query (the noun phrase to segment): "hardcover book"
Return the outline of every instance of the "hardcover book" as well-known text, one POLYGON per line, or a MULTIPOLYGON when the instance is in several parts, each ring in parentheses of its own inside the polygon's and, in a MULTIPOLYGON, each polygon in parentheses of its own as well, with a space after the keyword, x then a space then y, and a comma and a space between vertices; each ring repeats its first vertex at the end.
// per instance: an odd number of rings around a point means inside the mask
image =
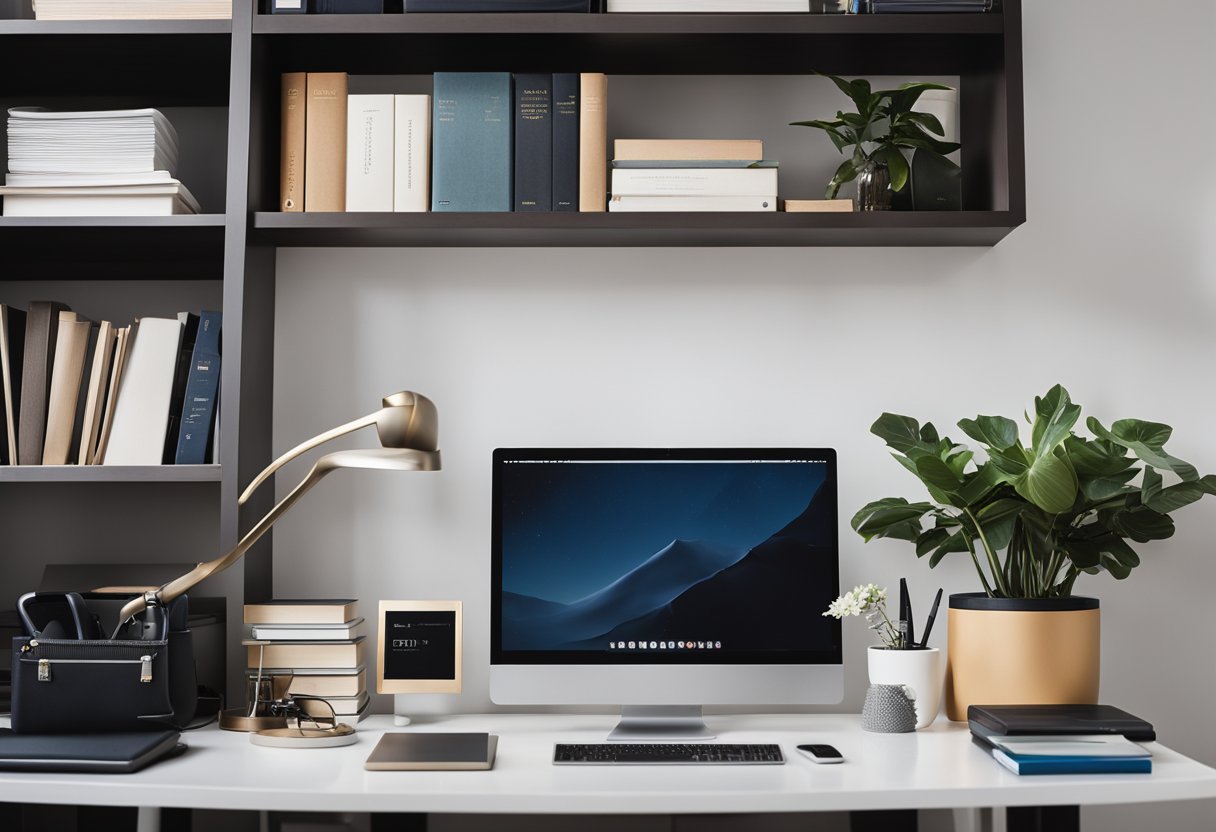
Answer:
POLYGON ((614 161, 641 160, 677 160, 682 161, 721 160, 758 162, 764 159, 762 140, 668 139, 615 139, 614 144, 614 161))
POLYGON ((186 388, 199 327, 199 315, 187 312, 180 312, 177 319, 183 324, 181 341, 177 355, 177 360, 173 381, 167 425, 165 431, 162 464, 173 464, 175 459, 186 388))
MULTIPOLYGON (((289 687, 293 694, 329 697, 356 697, 366 689, 366 672, 363 667, 352 669, 334 669, 324 672, 313 669, 294 674, 289 687)), ((247 671, 246 679, 256 678, 256 671, 247 671)), ((272 672, 267 675, 283 675, 272 672)))
POLYGON ((427 13, 460 12, 592 12, 592 0, 404 0, 404 12, 427 13))
POLYGON ((43 465, 67 465, 70 456, 80 390, 92 323, 73 312, 60 312, 54 363, 48 402, 47 428, 42 458, 43 465))
POLYGON ((305 212, 340 212, 345 210, 346 182, 346 158, 348 82, 346 73, 307 73, 307 81, 305 178, 305 212))
POLYGON ((466 211, 508 212, 512 209, 513 128, 512 121, 512 79, 510 73, 463 73, 439 72, 434 77, 432 211, 466 211))
POLYGON ((94 464, 98 441, 100 437, 102 416, 116 340, 116 331, 111 321, 100 321, 87 383, 85 409, 83 413, 81 435, 77 461, 79 465, 94 464))
POLYGON ((0 392, 0 464, 18 465, 17 427, 21 388, 21 374, 23 362, 26 322, 26 312, 4 304, 0 304, 0 392))
POLYGON ((580 147, 579 210, 583 212, 602 212, 607 210, 607 77, 602 73, 581 73, 579 101, 580 107, 580 147))
POLYGON ((395 114, 394 147, 394 179, 393 210, 400 212, 427 212, 430 204, 431 95, 396 95, 394 104, 395 114))
POLYGON ((247 645, 247 667, 252 668, 262 667, 273 668, 355 668, 363 663, 365 636, 346 642, 274 642, 264 645, 247 645))
POLYGON ((390 94, 349 95, 347 108, 346 207, 347 212, 393 212, 394 112, 394 96, 390 94))
POLYGON ((103 464, 110 465, 159 465, 163 459, 172 395, 184 325, 180 319, 143 318, 132 328, 126 365, 122 372, 103 464))
POLYGON ((312 0, 314 12, 318 14, 382 14, 384 10, 384 0, 312 0))
POLYGON ((555 73, 553 77, 552 186, 552 211, 576 212, 579 208, 579 101, 580 79, 578 73, 555 73))
POLYGON ((612 195, 760 196, 776 197, 778 168, 655 169, 617 169, 612 170, 612 195))
POLYGON ((304 178, 306 151, 305 141, 307 96, 306 92, 307 78, 305 72, 283 73, 281 80, 281 108, 280 207, 283 212, 299 212, 304 210, 304 178))
POLYGON ((20 412, 17 435, 19 465, 41 465, 45 439, 48 403, 60 313, 69 310, 65 304, 49 301, 36 301, 30 303, 27 315, 21 383, 20 412))
POLYGON ((243 616, 245 624, 341 624, 355 618, 357 601, 350 599, 277 599, 244 606, 243 616))
POLYGON ((221 337, 222 313, 215 311, 203 311, 199 317, 198 331, 189 367, 182 407, 182 416, 176 442, 174 460, 175 464, 202 464, 209 461, 212 431, 214 426, 221 368, 221 337))
POLYGON ((553 140, 553 118, 552 75, 537 73, 520 73, 515 75, 515 131, 514 210, 520 212, 546 212, 552 209, 553 140))

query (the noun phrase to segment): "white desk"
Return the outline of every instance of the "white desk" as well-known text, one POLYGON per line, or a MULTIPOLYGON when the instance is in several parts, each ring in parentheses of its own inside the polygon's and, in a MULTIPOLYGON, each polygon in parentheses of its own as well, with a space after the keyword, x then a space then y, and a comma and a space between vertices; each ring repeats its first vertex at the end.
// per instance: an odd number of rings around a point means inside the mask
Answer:
MULTIPOLYGON (((778 742, 788 760, 784 766, 557 767, 551 764, 554 742, 601 742, 617 718, 604 715, 496 715, 447 716, 403 729, 392 729, 390 717, 376 716, 360 725, 358 744, 338 749, 289 750, 254 747, 245 735, 211 728, 185 734, 189 752, 132 775, 64 775, 0 773, 1 802, 292 811, 448 813, 682 814, 844 811, 937 808, 1072 806, 1216 798, 1216 771, 1153 742, 1154 772, 1150 775, 1017 776, 1005 770, 972 741, 965 725, 940 721, 914 734, 886 735, 862 732, 856 715, 768 715, 707 717, 720 742, 778 742), (500 735, 495 768, 486 772, 366 772, 361 766, 384 730, 445 731, 487 731, 500 735), (818 766, 796 753, 794 746, 807 741, 835 744, 847 760, 843 765, 818 766)), ((1029 828, 1059 828, 1038 821, 1029 828)))

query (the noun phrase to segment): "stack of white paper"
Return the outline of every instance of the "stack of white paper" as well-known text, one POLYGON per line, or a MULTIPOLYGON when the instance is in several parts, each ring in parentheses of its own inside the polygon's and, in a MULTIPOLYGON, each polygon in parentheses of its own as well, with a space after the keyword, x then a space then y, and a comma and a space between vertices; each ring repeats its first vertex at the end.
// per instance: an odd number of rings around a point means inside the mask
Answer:
POLYGON ((4 216, 26 216, 167 215, 199 212, 199 205, 184 185, 173 178, 179 161, 177 132, 163 114, 153 109, 77 112, 53 112, 32 108, 9 109, 8 131, 9 171, 0 193, 4 198, 4 216))
POLYGON ((34 0, 35 17, 40 20, 125 19, 231 19, 232 0, 34 0))

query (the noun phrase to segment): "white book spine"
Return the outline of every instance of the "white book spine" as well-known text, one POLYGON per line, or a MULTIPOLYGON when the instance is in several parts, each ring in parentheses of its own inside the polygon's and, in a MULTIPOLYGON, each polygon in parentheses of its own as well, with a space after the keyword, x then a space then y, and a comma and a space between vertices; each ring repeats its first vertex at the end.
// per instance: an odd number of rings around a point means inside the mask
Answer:
POLYGON ((623 195, 748 196, 777 196, 777 168, 757 168, 735 169, 722 168, 702 169, 619 169, 612 169, 612 196, 623 195))
POLYGON ((127 361, 119 383, 113 422, 103 461, 107 465, 158 465, 162 463, 174 379, 183 331, 183 324, 179 319, 145 318, 134 328, 127 361))
POLYGON ((391 212, 393 208, 394 124, 394 96, 390 94, 349 95, 347 108, 346 211, 351 212, 391 212))
POLYGON ((762 212, 776 211, 777 201, 775 196, 626 196, 612 196, 608 206, 610 212, 700 212, 731 211, 762 212))
POLYGON ((427 212, 430 205, 429 181, 430 165, 430 129, 431 95, 397 95, 395 103, 395 152, 393 205, 396 212, 427 212))

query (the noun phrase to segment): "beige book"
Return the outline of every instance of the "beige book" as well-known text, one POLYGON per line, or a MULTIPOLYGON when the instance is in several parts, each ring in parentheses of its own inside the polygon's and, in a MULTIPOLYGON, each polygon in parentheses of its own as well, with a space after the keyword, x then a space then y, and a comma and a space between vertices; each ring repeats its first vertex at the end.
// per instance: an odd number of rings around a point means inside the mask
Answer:
POLYGON ((299 212, 304 210, 305 203, 304 182, 306 151, 305 137, 306 123, 306 72, 282 73, 281 80, 281 145, 280 176, 281 184, 280 207, 283 212, 299 212))
POLYGON ((717 160, 740 161, 763 161, 763 141, 758 139, 736 140, 666 139, 615 139, 614 144, 614 159, 621 161, 706 161, 717 160))
POLYGON ((347 73, 307 73, 305 121, 304 210, 311 212, 345 212, 346 183, 347 106, 348 90, 347 73))
POLYGON ((110 377, 102 414, 102 427, 98 438, 96 451, 91 464, 101 464, 104 460, 111 432, 116 401, 121 379, 126 365, 127 348, 130 340, 132 325, 116 329, 114 354, 111 364, 110 377))
MULTIPOLYGON (((370 697, 367 691, 360 691, 356 696, 328 696, 324 697, 333 709, 336 716, 357 716, 369 703, 370 697)), ((296 693, 293 682, 290 692, 296 693)))
POLYGON ((581 73, 580 78, 580 121, 579 125, 580 147, 579 210, 583 212, 603 212, 607 210, 607 76, 602 73, 581 73))
POLYGON ((252 668, 292 668, 296 669, 319 668, 353 668, 363 664, 365 638, 348 642, 273 642, 266 645, 247 645, 247 667, 252 668))
POLYGON ((343 624, 356 618, 357 601, 348 599, 278 599, 270 601, 244 605, 243 616, 245 624, 343 624))
POLYGON ((101 417, 104 406, 116 338, 115 328, 111 322, 103 320, 99 325, 98 333, 86 388, 86 396, 78 459, 78 465, 93 464, 96 455, 101 426, 101 417))
POLYGON ((43 465, 65 465, 70 454, 84 366, 92 323, 73 312, 65 311, 60 313, 48 406, 47 426, 42 457, 43 465))
POLYGON ((783 200, 783 210, 787 212, 854 212, 854 207, 853 199, 847 199, 783 200))

